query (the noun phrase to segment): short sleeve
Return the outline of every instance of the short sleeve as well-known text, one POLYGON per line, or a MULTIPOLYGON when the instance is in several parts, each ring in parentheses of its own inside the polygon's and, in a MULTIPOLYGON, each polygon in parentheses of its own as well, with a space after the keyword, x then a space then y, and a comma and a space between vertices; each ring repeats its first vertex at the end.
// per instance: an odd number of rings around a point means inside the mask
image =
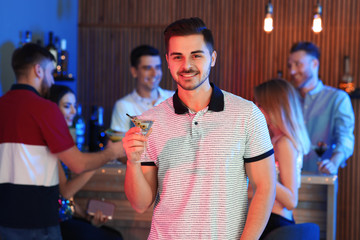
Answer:
POLYGON ((266 122, 265 118, 261 112, 255 104, 252 104, 252 110, 249 117, 247 127, 247 134, 245 150, 244 155, 244 162, 252 162, 260 160, 272 155, 274 151, 272 146, 268 128, 266 122))
POLYGON ((53 106, 46 109, 46 111, 41 114, 38 120, 39 126, 45 141, 48 147, 52 153, 58 153, 66 150, 74 146, 74 141, 69 131, 68 127, 66 123, 63 115, 58 108, 55 103, 53 106))

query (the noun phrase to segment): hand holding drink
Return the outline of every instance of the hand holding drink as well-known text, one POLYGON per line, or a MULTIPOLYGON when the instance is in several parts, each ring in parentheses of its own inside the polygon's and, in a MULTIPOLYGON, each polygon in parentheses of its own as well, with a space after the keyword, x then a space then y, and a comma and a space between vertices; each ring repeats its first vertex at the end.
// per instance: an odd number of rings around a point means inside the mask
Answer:
MULTIPOLYGON (((149 132, 154 121, 150 120, 145 120, 139 119, 135 116, 131 116, 128 114, 126 115, 128 116, 137 128, 138 126, 141 130, 141 134, 144 136, 146 136, 149 132)), ((146 146, 146 142, 144 142, 144 157, 140 162, 150 161, 150 159, 148 157, 146 151, 147 153, 146 146)))

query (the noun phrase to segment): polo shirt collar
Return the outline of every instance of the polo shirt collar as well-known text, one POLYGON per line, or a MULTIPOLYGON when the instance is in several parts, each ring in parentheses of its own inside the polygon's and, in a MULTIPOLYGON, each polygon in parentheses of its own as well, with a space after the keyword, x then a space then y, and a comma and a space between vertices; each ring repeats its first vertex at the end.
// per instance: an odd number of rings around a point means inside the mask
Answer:
POLYGON ((28 90, 33 92, 40 96, 40 95, 37 90, 33 87, 27 84, 13 84, 11 88, 11 90, 28 90))
MULTIPOLYGON (((215 84, 211 83, 210 84, 213 89, 212 93, 208 107, 208 110, 211 110, 215 112, 219 112, 224 110, 224 95, 220 89, 215 85, 215 84)), ((180 99, 178 95, 178 91, 177 89, 173 97, 173 105, 176 114, 184 114, 189 112, 189 109, 183 103, 180 99)))

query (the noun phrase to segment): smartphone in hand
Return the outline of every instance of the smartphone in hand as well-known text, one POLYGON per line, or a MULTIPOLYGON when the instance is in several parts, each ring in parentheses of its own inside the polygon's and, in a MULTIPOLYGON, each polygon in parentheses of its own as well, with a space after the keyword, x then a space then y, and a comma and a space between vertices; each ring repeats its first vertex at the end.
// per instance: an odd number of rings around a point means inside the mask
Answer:
POLYGON ((104 216, 105 216, 110 220, 112 220, 115 209, 115 204, 108 202, 94 199, 90 199, 92 200, 89 200, 87 212, 90 215, 94 216, 98 209, 99 210, 100 210, 104 216))

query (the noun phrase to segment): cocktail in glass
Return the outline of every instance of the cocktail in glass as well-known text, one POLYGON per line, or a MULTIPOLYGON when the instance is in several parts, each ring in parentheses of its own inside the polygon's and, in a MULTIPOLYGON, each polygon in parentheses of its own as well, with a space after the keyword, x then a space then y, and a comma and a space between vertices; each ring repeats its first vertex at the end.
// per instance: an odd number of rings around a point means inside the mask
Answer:
POLYGON ((322 160, 322 156, 326 151, 328 148, 327 144, 325 142, 319 141, 314 149, 318 157, 318 164, 320 164, 322 160))
MULTIPOLYGON (((152 120, 147 120, 139 119, 135 116, 131 116, 128 114, 126 114, 131 120, 134 124, 135 126, 140 127, 142 135, 145 136, 146 136, 151 128, 154 121, 152 120)), ((146 142, 144 142, 144 158, 140 161, 150 161, 150 160, 147 155, 146 142)))
POLYGON ((121 141, 122 139, 125 135, 125 133, 123 132, 116 131, 111 129, 107 129, 105 132, 109 139, 113 142, 121 141))

